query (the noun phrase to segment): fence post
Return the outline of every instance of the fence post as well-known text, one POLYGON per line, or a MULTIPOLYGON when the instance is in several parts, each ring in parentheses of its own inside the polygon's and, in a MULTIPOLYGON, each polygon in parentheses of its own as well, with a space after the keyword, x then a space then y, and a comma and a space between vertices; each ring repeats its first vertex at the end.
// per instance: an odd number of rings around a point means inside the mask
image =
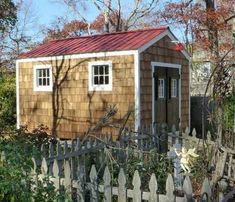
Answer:
POLYGON ((106 166, 104 173, 103 179, 104 181, 104 202, 111 202, 112 200, 112 192, 110 184, 111 178, 110 172, 108 166, 106 166))
POLYGON ((155 174, 152 174, 151 177, 149 184, 150 195, 149 202, 158 202, 158 200, 157 193, 156 193, 158 189, 158 186, 155 174))
POLYGON ((141 189, 140 191, 141 182, 139 174, 140 173, 136 170, 135 170, 133 179, 132 184, 134 186, 133 191, 133 202, 139 202, 143 201, 141 199, 141 189))
POLYGON ((118 202, 126 202, 126 186, 125 188, 126 182, 126 176, 125 176, 123 168, 121 168, 119 172, 118 179, 118 202))

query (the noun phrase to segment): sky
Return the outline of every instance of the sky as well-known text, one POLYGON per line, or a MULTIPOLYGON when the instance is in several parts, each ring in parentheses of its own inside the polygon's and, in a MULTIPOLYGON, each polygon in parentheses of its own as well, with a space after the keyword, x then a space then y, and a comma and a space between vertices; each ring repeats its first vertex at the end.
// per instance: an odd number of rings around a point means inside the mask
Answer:
MULTIPOLYGON (((52 0, 31 0, 34 7, 36 8, 39 22, 41 24, 45 24, 47 25, 51 23, 56 17, 61 16, 68 16, 71 18, 75 18, 76 16, 69 11, 68 10, 65 6, 52 0)), ((95 18, 97 14, 97 9, 96 11, 94 7, 89 7, 87 11, 85 12, 86 18, 87 19, 90 21, 94 19, 95 18)))
MULTIPOLYGON (((28 12, 33 15, 34 20, 32 20, 32 22, 28 30, 29 30, 30 35, 35 35, 36 32, 36 35, 37 41, 41 41, 43 37, 43 36, 42 32, 43 28, 48 27, 55 21, 57 17, 67 16, 70 19, 79 19, 76 15, 70 11, 66 6, 60 3, 58 3, 58 0, 24 0, 26 6, 26 10, 28 7, 28 12)), ((84 15, 89 22, 93 21, 98 14, 97 10, 92 3, 91 3, 87 9, 84 13, 84 15)), ((132 5, 129 3, 134 0, 123 0, 124 5, 123 7, 128 13, 128 7, 129 9, 132 5)), ((181 35, 182 34, 177 31, 179 30, 172 30, 175 32, 173 33, 178 32, 177 35, 181 35)), ((16 3, 22 1, 20 0, 12 0, 16 3)), ((89 0, 84 0, 87 1, 89 0)))

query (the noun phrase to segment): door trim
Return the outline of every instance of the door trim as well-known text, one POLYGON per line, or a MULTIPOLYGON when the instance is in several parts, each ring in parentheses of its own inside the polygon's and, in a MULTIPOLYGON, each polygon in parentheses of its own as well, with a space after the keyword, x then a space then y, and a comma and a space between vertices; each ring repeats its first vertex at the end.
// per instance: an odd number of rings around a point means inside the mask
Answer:
POLYGON ((155 62, 152 61, 151 63, 152 75, 152 123, 153 125, 156 119, 155 114, 155 99, 154 101, 155 95, 155 86, 153 74, 154 72, 154 68, 160 67, 171 68, 175 68, 179 70, 179 74, 180 76, 178 89, 179 95, 179 120, 180 118, 179 125, 180 128, 181 124, 181 65, 172 63, 155 62))

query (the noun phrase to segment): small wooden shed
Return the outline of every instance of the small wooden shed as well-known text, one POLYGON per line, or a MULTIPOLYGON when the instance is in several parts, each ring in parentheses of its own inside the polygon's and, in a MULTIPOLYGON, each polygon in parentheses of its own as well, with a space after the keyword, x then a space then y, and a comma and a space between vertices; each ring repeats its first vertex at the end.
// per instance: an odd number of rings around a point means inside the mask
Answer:
POLYGON ((157 28, 79 37, 51 41, 41 45, 30 51, 19 56, 16 62, 17 92, 17 126, 26 124, 31 130, 41 124, 51 128, 56 127, 57 133, 60 138, 74 138, 85 132, 102 117, 106 108, 110 105, 116 105, 118 111, 114 118, 122 121, 131 108, 134 115, 129 117, 128 124, 136 128, 144 124, 160 123, 175 124, 177 128, 189 126, 190 109, 189 89, 190 55, 181 47, 175 45, 177 39, 167 27, 157 28), (55 115, 57 119, 55 124, 55 115))

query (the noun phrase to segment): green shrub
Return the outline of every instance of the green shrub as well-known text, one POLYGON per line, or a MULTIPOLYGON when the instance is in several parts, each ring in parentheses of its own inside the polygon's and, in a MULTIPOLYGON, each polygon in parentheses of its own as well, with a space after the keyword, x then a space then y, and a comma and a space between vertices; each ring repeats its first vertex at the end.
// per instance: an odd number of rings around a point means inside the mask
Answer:
POLYGON ((228 131, 232 131, 234 126, 234 122, 235 110, 235 95, 231 95, 225 99, 224 110, 224 121, 225 129, 230 130, 228 131))
POLYGON ((8 76, 0 79, 0 132, 4 130, 14 129, 16 124, 16 92, 15 77, 13 76, 8 76))
POLYGON ((3 158, 1 158, 0 163, 0 201, 9 202, 31 202, 33 197, 35 202, 40 201, 51 202, 58 198, 59 196, 54 187, 52 182, 45 178, 42 182, 38 182, 37 186, 33 186, 36 182, 33 180, 32 175, 30 175, 33 164, 32 159, 32 155, 40 154, 40 150, 39 150, 41 143, 49 142, 49 138, 45 134, 44 132, 38 132, 31 134, 23 130, 19 130, 18 133, 9 134, 7 138, 5 137, 0 138, 0 154, 4 152, 3 158))

